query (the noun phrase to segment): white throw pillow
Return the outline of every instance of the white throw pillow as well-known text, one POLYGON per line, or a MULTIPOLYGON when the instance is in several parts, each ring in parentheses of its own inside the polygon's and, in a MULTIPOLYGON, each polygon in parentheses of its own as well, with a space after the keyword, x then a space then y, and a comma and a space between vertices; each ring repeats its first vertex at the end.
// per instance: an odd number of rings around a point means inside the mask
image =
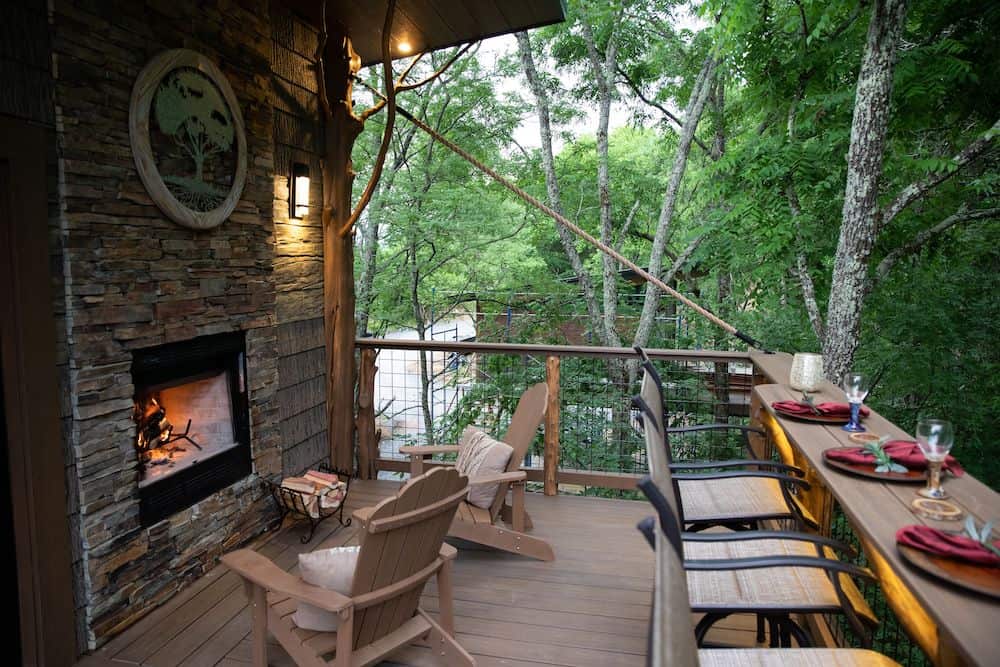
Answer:
MULTIPOLYGON (((358 546, 325 549, 299 555, 299 568, 301 578, 307 583, 350 596, 352 583, 360 548, 358 546)), ((337 614, 304 602, 299 602, 297 610, 293 617, 295 624, 302 629, 331 632, 337 630, 339 620, 337 614)))
MULTIPOLYGON (((494 439, 478 428, 470 426, 464 430, 459 443, 460 447, 455 467, 460 473, 469 477, 484 476, 501 473, 506 471, 513 449, 505 443, 494 439)), ((470 486, 467 499, 470 504, 486 509, 491 506, 500 487, 499 483, 470 486)))

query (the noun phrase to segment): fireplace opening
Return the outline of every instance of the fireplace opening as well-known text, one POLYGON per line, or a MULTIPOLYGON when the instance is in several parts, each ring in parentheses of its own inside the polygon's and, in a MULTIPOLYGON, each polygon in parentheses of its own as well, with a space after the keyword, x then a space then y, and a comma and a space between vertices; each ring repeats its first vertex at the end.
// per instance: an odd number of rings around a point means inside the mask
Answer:
POLYGON ((244 338, 242 333, 214 335, 137 351, 133 354, 132 374, 135 388, 133 418, 136 425, 134 441, 139 470, 140 518, 142 525, 147 526, 186 508, 249 474, 251 470, 248 404, 247 400, 244 338))

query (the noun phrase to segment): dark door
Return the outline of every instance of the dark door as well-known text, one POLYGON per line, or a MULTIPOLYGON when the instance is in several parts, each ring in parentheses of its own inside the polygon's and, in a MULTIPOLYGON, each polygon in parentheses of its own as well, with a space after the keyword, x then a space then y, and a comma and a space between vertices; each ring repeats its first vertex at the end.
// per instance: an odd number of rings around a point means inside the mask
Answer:
POLYGON ((52 314, 52 288, 49 264, 46 183, 46 130, 36 125, 0 116, 0 379, 3 401, 2 446, 0 520, 4 522, 1 548, 14 558, 4 559, 8 581, 16 590, 1 603, 8 608, 4 619, 17 619, 19 664, 69 666, 77 657, 63 453, 59 425, 55 325, 52 314))

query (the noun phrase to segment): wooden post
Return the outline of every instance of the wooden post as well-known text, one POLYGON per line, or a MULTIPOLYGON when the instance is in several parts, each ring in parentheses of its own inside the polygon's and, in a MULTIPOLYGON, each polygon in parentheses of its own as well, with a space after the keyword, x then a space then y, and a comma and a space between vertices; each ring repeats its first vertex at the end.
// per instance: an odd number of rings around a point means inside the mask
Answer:
POLYGON ((323 54, 323 82, 327 99, 320 102, 324 107, 325 141, 322 165, 323 197, 322 215, 324 254, 324 315, 327 358, 327 413, 330 460, 334 468, 353 470, 355 358, 355 303, 353 257, 353 232, 343 230, 351 212, 351 193, 354 176, 350 155, 355 141, 363 128, 363 121, 353 113, 351 77, 357 72, 360 62, 348 38, 334 30, 328 36, 323 54))
POLYGON ((357 400, 358 404, 358 409, 356 421, 356 430, 358 434, 358 474, 361 479, 371 479, 375 477, 375 460, 378 455, 378 438, 375 427, 374 380, 377 369, 375 364, 376 354, 375 349, 367 348, 361 352, 361 363, 359 371, 357 400))
POLYGON ((557 495, 558 491, 557 477, 559 462, 560 397, 559 393, 560 379, 560 358, 556 356, 547 356, 546 361, 546 380, 548 388, 548 396, 545 420, 544 443, 544 494, 548 496, 557 495))

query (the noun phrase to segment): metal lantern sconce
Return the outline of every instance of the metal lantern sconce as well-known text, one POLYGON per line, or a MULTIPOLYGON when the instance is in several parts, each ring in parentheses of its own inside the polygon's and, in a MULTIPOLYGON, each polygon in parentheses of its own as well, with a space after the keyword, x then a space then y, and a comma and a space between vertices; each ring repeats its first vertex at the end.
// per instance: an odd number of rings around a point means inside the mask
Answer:
POLYGON ((292 172, 290 180, 290 194, 289 207, 290 217, 297 219, 302 219, 308 214, 309 208, 309 192, 310 184, 309 169, 307 165, 300 163, 294 163, 292 166, 292 172))

